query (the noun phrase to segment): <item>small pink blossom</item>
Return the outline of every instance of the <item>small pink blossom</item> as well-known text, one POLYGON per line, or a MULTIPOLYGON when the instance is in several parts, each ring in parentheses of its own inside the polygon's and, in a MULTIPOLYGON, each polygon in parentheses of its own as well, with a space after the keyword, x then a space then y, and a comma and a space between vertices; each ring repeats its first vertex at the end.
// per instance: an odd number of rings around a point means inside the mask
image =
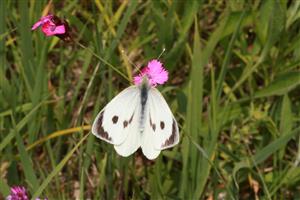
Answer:
MULTIPOLYGON (((21 186, 15 186, 11 187, 11 189, 10 193, 6 198, 6 200, 29 200, 29 198, 26 190, 25 187, 21 186)), ((37 200, 47 200, 47 198, 43 199, 42 199, 38 197, 38 198, 34 199, 37 200)))
POLYGON ((57 17, 53 15, 48 15, 43 17, 32 26, 31 30, 34 30, 41 26, 42 26, 42 32, 47 36, 59 35, 64 34, 68 31, 67 30, 66 24, 65 24, 57 17))
POLYGON ((9 196, 6 197, 6 200, 27 200, 29 199, 27 195, 26 189, 24 187, 20 186, 15 186, 11 188, 11 192, 9 196))
POLYGON ((140 74, 134 77, 134 84, 137 85, 141 84, 142 80, 145 75, 148 79, 150 85, 155 87, 155 86, 163 84, 168 80, 168 71, 163 67, 161 62, 157 60, 154 59, 149 62, 148 63, 147 67, 146 67, 142 69, 140 74))

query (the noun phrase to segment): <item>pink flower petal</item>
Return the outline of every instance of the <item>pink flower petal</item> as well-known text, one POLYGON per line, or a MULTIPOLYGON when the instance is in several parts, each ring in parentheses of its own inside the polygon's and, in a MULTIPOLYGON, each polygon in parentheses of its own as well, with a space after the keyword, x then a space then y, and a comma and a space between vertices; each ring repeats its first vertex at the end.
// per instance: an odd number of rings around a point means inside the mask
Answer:
POLYGON ((156 76, 152 77, 153 81, 159 84, 161 84, 165 83, 168 79, 168 72, 165 70, 163 70, 159 73, 155 74, 155 75, 156 76))
POLYGON ((39 21, 37 22, 32 26, 31 30, 35 30, 36 29, 43 24, 41 23, 43 22, 39 21))
POLYGON ((31 30, 35 30, 36 29, 40 26, 49 21, 52 19, 53 15, 48 15, 43 17, 32 26, 31 30))
POLYGON ((46 22, 48 23, 44 23, 42 27, 42 32, 47 36, 51 36, 55 35, 55 32, 54 32, 56 28, 55 24, 54 24, 51 22, 46 22))
POLYGON ((157 60, 152 60, 149 62, 148 63, 147 69, 148 68, 150 72, 149 73, 153 74, 158 73, 163 69, 162 64, 162 63, 157 60))
POLYGON ((143 77, 141 76, 135 76, 134 79, 134 84, 137 85, 141 84, 142 80, 143 77))
POLYGON ((152 60, 148 63, 147 67, 145 67, 139 75, 134 77, 134 82, 137 86, 138 85, 141 83, 144 76, 148 76, 147 77, 151 86, 155 86, 154 87, 159 84, 164 84, 168 79, 168 72, 163 68, 162 63, 157 60, 152 60))
POLYGON ((28 200, 28 198, 27 193, 25 188, 21 186, 15 186, 11 188, 11 190, 10 195, 5 198, 8 200, 28 200))
POLYGON ((66 30, 65 31, 65 26, 63 25, 56 26, 55 24, 49 21, 49 22, 44 23, 44 25, 42 27, 42 32, 47 36, 51 36, 59 34, 64 34, 66 30))
POLYGON ((64 34, 66 32, 65 27, 64 25, 58 25, 60 26, 56 26, 55 30, 53 32, 56 34, 64 34))

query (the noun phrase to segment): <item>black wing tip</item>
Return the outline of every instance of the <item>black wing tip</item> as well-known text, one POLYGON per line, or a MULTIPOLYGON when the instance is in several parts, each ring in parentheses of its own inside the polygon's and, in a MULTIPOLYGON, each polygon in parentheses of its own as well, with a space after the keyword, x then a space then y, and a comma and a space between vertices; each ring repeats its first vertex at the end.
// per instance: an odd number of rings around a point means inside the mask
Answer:
POLYGON ((179 133, 177 124, 175 120, 176 119, 173 119, 172 126, 172 133, 170 137, 165 141, 161 147, 162 149, 171 147, 175 145, 179 142, 179 133))
POLYGON ((92 132, 95 136, 99 137, 99 138, 109 142, 112 142, 112 138, 108 135, 107 131, 104 130, 103 125, 102 126, 103 120, 104 110, 99 113, 99 116, 97 116, 92 128, 92 132))

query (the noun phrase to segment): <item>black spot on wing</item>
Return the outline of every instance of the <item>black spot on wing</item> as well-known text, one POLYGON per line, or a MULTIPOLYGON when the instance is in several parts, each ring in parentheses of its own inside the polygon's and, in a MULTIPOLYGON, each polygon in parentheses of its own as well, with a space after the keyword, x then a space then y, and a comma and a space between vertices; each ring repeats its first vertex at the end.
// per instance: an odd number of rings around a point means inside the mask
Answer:
POLYGON ((163 130, 165 126, 165 124, 162 120, 160 123, 161 130, 162 129, 163 130))
POLYGON ((112 119, 112 121, 115 125, 118 121, 118 116, 114 116, 112 119))
POLYGON ((110 141, 112 141, 111 137, 109 137, 108 133, 105 131, 104 130, 102 125, 103 121, 103 116, 104 112, 103 110, 100 114, 100 115, 96 123, 96 129, 97 133, 100 137, 110 141))
POLYGON ((133 119, 134 114, 134 112, 129 120, 129 125, 131 123, 133 119))
POLYGON ((152 128, 155 133, 156 127, 156 125, 154 124, 152 124, 152 128))
POLYGON ((170 146, 175 143, 176 139, 177 139, 176 136, 176 129, 177 131, 176 127, 176 123, 174 119, 173 118, 172 128, 172 132, 171 136, 167 139, 161 147, 163 148, 169 146, 170 146))
POLYGON ((124 120, 123 123, 123 127, 125 128, 131 123, 133 119, 134 113, 133 113, 129 120, 124 120))
POLYGON ((126 119, 123 123, 123 127, 126 128, 128 125, 128 121, 126 119))
POLYGON ((153 122, 152 124, 151 116, 149 116, 150 120, 150 126, 153 130, 155 133, 156 127, 156 126, 153 122))

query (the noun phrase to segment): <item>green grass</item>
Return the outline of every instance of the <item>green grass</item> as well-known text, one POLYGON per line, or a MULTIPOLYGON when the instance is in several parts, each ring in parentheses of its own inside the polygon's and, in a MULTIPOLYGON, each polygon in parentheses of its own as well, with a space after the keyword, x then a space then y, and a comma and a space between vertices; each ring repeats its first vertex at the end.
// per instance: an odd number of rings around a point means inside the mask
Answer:
POLYGON ((0 4, 0 199, 8 196, 10 186, 21 185, 26 187, 31 197, 46 197, 50 199, 204 199, 212 198, 239 199, 299 199, 300 171, 299 167, 300 157, 300 34, 300 1, 273 0, 255 1, 189 1, 103 1, 97 0, 88 2, 75 0, 63 1, 54 0, 50 5, 47 0, 35 1, 16 1, 2 0, 0 4), (166 50, 160 59, 169 71, 169 79, 167 84, 158 88, 166 99, 180 126, 180 143, 176 147, 166 150, 154 161, 148 161, 139 151, 127 158, 118 156, 111 145, 97 139, 88 131, 95 116, 112 98, 129 85, 136 70, 127 59, 126 55, 138 66, 145 66, 149 60, 158 57, 165 47, 166 50), (71 28, 72 42, 66 43, 55 37, 46 37, 39 31, 31 32, 31 27, 49 8, 51 13, 67 20, 71 28))

